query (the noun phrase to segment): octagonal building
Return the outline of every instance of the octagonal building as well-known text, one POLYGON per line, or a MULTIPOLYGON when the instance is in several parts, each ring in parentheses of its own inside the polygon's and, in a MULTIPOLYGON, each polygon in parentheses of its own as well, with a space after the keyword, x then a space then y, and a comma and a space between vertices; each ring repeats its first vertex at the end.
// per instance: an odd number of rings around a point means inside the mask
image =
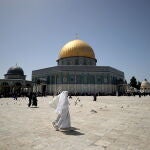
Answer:
POLYGON ((34 92, 53 94, 55 94, 59 91, 61 90, 65 90, 69 91, 72 95, 91 95, 95 94, 100 95, 113 95, 117 92, 119 92, 123 93, 124 89, 122 85, 124 84, 124 72, 109 66, 96 66, 97 60, 95 57, 95 55, 94 51, 90 45, 83 41, 78 39, 72 41, 70 41, 63 46, 59 53, 57 61, 57 66, 32 71, 32 80, 34 84, 33 88, 34 92))

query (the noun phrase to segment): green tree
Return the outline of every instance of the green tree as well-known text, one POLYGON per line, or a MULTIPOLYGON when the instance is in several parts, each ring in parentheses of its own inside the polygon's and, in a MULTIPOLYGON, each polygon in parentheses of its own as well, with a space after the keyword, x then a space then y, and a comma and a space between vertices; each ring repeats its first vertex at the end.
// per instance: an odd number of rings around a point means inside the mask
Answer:
POLYGON ((137 89, 140 90, 141 84, 141 82, 139 80, 137 84, 137 89))
POLYGON ((136 88, 137 88, 137 81, 135 77, 133 76, 130 80, 130 86, 136 88))

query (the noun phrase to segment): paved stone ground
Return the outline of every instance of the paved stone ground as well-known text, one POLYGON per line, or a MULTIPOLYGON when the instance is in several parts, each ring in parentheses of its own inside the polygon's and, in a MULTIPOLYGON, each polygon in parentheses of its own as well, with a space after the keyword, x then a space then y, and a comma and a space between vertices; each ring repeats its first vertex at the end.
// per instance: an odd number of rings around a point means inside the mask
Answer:
POLYGON ((109 96, 103 97, 98 97, 96 102, 92 101, 93 97, 79 97, 81 101, 76 105, 75 104, 76 97, 71 98, 70 110, 72 127, 73 131, 65 132, 55 131, 51 123, 56 117, 54 110, 50 107, 48 102, 53 98, 49 96, 47 97, 38 97, 38 108, 27 108, 28 98, 20 98, 16 101, 11 98, 0 98, 0 150, 150 150, 150 98, 149 96, 138 98, 140 97, 113 97, 109 96))

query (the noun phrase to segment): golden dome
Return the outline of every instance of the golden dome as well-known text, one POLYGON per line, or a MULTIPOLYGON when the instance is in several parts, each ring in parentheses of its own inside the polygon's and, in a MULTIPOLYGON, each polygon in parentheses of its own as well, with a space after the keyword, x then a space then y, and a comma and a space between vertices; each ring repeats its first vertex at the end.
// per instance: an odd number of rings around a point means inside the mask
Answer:
POLYGON ((88 44, 81 40, 74 40, 72 41, 71 41, 64 45, 62 49, 60 50, 59 55, 59 59, 64 58, 78 56, 87 57, 95 59, 95 55, 93 50, 88 44))

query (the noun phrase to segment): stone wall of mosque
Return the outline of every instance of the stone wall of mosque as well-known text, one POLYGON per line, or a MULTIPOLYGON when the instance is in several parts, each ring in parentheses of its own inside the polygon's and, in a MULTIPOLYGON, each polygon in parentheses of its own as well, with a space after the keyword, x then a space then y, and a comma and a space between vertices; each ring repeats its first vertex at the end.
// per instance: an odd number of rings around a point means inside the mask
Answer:
POLYGON ((59 89, 63 90, 67 90, 73 93, 89 93, 87 94, 98 93, 111 94, 117 91, 118 86, 118 82, 120 82, 119 84, 124 82, 124 73, 120 71, 110 67, 106 67, 88 66, 56 66, 58 67, 45 68, 45 69, 33 71, 32 76, 32 81, 34 82, 34 86, 33 87, 35 92, 39 92, 41 93, 46 92, 50 94, 59 92, 59 89))
POLYGON ((71 57, 67 58, 60 59, 56 62, 58 62, 58 65, 89 65, 96 66, 96 60, 91 58, 81 57, 71 57))
POLYGON ((36 82, 38 80, 44 81, 48 84, 116 84, 117 80, 119 77, 115 75, 108 73, 94 73, 88 72, 90 73, 80 72, 61 72, 57 73, 52 73, 48 75, 42 75, 42 74, 38 76, 34 76, 33 81, 34 82, 36 82))
POLYGON ((85 86, 84 84, 61 84, 59 85, 55 84, 57 85, 48 86, 47 89, 50 93, 57 93, 59 89, 60 90, 66 90, 70 92, 70 93, 89 94, 93 94, 97 93, 106 94, 110 94, 116 92, 116 87, 115 85, 105 84, 97 85, 99 84, 89 84, 85 86))
POLYGON ((32 74, 32 81, 35 82, 39 79, 45 80, 46 82, 50 84, 61 83, 65 84, 68 83, 85 83, 85 84, 89 82, 92 83, 92 82, 100 84, 110 83, 115 84, 115 83, 117 79, 121 79, 124 80, 124 73, 118 70, 108 66, 104 67, 105 66, 96 67, 98 66, 55 66, 57 67, 53 67, 37 70, 33 71, 32 74))
POLYGON ((45 88, 45 92, 50 93, 56 93, 60 90, 66 90, 71 92, 72 93, 81 93, 79 94, 88 93, 86 94, 99 93, 108 94, 115 93, 117 88, 116 84, 117 78, 117 76, 113 76, 113 74, 107 73, 86 73, 80 72, 72 73, 66 72, 54 73, 54 72, 47 76, 38 76, 37 79, 33 79, 36 81, 38 78, 39 80, 41 79, 37 85, 35 81, 34 90, 34 92, 38 92, 43 93, 43 87, 45 88), (45 79, 47 80, 42 80, 45 79))
MULTIPOLYGON (((82 95, 87 94, 87 95, 94 94, 109 94, 116 93, 117 89, 117 86, 116 85, 106 84, 100 84, 102 85, 96 84, 87 84, 89 85, 81 84, 54 84, 52 85, 46 85, 46 92, 48 93, 55 94, 59 92, 60 91, 65 91, 65 90, 70 92, 70 93, 82 95)), ((35 85, 33 91, 36 92, 42 93, 43 89, 42 91, 43 85, 37 85, 35 88, 35 85)))

